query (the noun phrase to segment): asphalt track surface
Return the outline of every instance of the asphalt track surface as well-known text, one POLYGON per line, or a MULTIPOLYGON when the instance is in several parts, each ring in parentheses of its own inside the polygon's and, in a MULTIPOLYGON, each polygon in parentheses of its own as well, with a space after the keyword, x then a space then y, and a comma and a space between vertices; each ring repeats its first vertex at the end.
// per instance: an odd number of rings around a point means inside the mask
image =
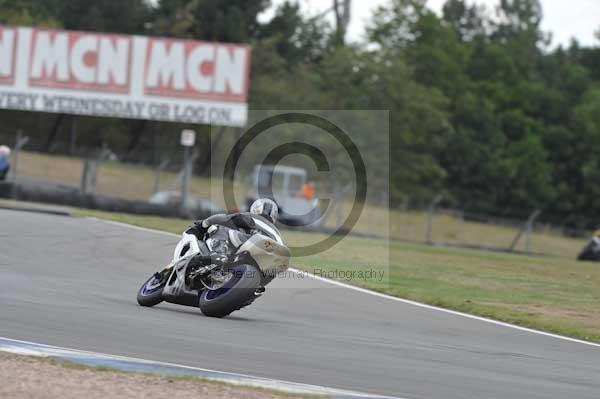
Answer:
POLYGON ((198 309, 165 304, 152 308, 140 308, 135 301, 136 290, 156 268, 169 260, 177 238, 92 220, 0 210, 0 336, 58 346, 153 360, 405 398, 600 398, 600 348, 500 326, 370 295, 307 278, 276 280, 263 297, 250 307, 224 319, 213 319, 202 316, 198 309))

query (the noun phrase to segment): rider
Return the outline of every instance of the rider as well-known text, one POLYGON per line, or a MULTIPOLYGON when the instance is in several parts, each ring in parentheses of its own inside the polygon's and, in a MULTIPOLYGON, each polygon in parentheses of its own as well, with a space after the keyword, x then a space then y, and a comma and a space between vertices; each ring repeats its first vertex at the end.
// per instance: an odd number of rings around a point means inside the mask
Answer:
POLYGON ((10 155, 10 148, 4 145, 0 145, 0 181, 5 179, 10 169, 9 157, 10 155))
POLYGON ((201 241, 205 234, 210 230, 212 226, 222 226, 238 230, 249 233, 253 230, 258 230, 274 238, 280 234, 275 226, 278 215, 278 206, 273 200, 266 198, 256 200, 251 206, 249 213, 217 214, 203 220, 195 221, 192 226, 184 233, 189 234, 193 234, 201 241))
POLYGON ((600 229, 594 233, 591 241, 586 245, 577 258, 579 260, 600 261, 600 229))
POLYGON ((202 220, 195 221, 191 227, 183 233, 183 237, 175 251, 175 256, 181 256, 186 250, 186 244, 192 237, 205 244, 212 255, 208 256, 198 254, 195 258, 192 266, 194 268, 227 262, 228 245, 232 245, 236 249, 243 244, 245 238, 256 232, 264 234, 277 241, 281 241, 279 232, 275 225, 278 215, 278 207, 274 201, 267 198, 255 200, 250 208, 250 212, 227 214, 217 214, 202 220), (219 229, 219 225, 230 229, 219 229), (233 232, 239 232, 244 234, 237 234, 233 232))

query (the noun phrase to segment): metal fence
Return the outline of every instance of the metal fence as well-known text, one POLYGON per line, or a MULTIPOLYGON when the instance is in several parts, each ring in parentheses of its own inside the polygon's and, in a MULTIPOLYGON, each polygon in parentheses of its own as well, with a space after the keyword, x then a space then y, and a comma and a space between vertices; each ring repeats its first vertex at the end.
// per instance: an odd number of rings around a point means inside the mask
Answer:
MULTIPOLYGON (((492 217, 471 212, 467 209, 450 209, 438 206, 442 197, 438 197, 429 204, 423 207, 390 209, 371 204, 365 206, 360 222, 354 227, 353 232, 367 236, 381 237, 392 240, 444 246, 474 248, 560 257, 574 259, 588 240, 585 234, 575 237, 566 235, 560 227, 548 225, 538 221, 539 211, 531 210, 530 216, 520 219, 511 219, 492 217), (389 231, 382 230, 381 226, 389 226, 389 231)), ((123 199, 146 201, 157 191, 181 191, 183 162, 177 157, 159 159, 154 165, 119 162, 108 148, 97 149, 93 156, 79 157, 42 153, 27 151, 30 142, 23 133, 16 133, 12 143, 8 143, 12 148, 12 169, 8 179, 16 180, 24 179, 42 184, 57 184, 79 187, 83 193, 105 195, 123 199)), ((192 195, 203 198, 212 198, 210 190, 218 186, 207 177, 196 175, 192 177, 190 189, 192 195)), ((324 227, 332 229, 338 227, 342 215, 351 205, 349 201, 337 200, 336 205, 324 216, 324 227)), ((240 182, 235 185, 238 192, 243 193, 244 183, 240 182)), ((331 193, 320 193, 333 199, 331 193)))
MULTIPOLYGON (((68 156, 28 151, 29 138, 19 132, 13 141, 7 143, 12 148, 11 159, 11 170, 8 176, 8 180, 34 182, 42 184, 54 184, 65 185, 79 188, 83 194, 100 194, 125 199, 147 201, 156 191, 176 191, 181 189, 183 162, 179 159, 163 159, 155 165, 145 165, 118 161, 108 147, 101 147, 86 156, 68 156)), ((206 195, 207 185, 199 178, 192 187, 197 195, 206 195)))
POLYGON ((474 217, 460 210, 438 209, 432 212, 428 211, 399 211, 397 215, 398 222, 393 224, 392 237, 400 239, 439 245, 480 248, 509 252, 548 255, 575 258, 587 241, 585 237, 578 238, 567 236, 561 228, 535 221, 535 216, 540 213, 536 210, 527 219, 507 219, 478 215, 474 217))

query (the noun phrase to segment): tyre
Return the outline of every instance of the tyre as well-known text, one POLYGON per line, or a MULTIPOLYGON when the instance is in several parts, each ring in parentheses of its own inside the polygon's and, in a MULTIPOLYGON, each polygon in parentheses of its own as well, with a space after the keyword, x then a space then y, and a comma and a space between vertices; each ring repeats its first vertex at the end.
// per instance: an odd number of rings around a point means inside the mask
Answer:
POLYGON ((139 290, 137 296, 137 300, 138 304, 142 306, 151 307, 156 305, 160 303, 164 300, 162 294, 164 288, 169 274, 170 273, 162 272, 154 275, 147 280, 142 286, 139 290))
POLYGON ((229 270, 232 274, 231 279, 221 288, 214 290, 205 290, 200 294, 199 305, 200 309, 205 316, 222 318, 239 309, 250 304, 256 298, 255 293, 260 286, 262 273, 256 267, 249 265, 239 265, 229 270))

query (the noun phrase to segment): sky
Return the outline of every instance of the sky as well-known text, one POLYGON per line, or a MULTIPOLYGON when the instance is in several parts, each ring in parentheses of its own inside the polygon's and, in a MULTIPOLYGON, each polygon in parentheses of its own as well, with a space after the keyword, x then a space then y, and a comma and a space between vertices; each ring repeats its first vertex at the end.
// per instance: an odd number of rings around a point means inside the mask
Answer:
MULTIPOLYGON (((600 45, 600 41, 595 38, 594 32, 600 29, 600 0, 541 0, 544 13, 542 24, 542 30, 551 32, 553 38, 552 47, 562 44, 567 46, 573 36, 584 46, 600 45)), ((360 40, 364 32, 365 22, 377 6, 386 4, 389 0, 353 0, 352 11, 352 20, 349 28, 348 39, 352 41, 360 40)), ((313 14, 330 8, 334 0, 299 0, 304 9, 313 14)), ((471 0, 470 3, 484 4, 488 9, 493 10, 500 0, 471 0)), ((445 0, 428 0, 429 7, 440 13, 445 0)), ((273 5, 281 4, 285 0, 272 0, 273 5)), ((263 17, 268 18, 269 13, 263 17)))

